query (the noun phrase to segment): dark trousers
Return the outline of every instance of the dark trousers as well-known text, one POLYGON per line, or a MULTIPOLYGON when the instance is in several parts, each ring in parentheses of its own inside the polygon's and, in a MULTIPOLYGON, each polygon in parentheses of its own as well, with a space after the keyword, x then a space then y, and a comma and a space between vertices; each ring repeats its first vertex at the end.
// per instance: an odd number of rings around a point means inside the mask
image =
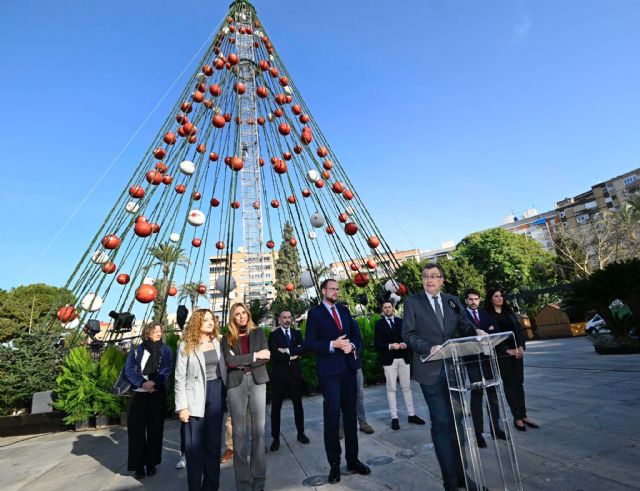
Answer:
POLYGON ((217 491, 219 487, 221 444, 223 414, 226 396, 226 389, 220 379, 207 381, 206 397, 204 417, 190 417, 188 423, 184 424, 184 433, 185 453, 187 464, 187 478, 189 491, 217 491))
POLYGON ((271 389, 272 400, 271 409, 271 434, 273 439, 279 439, 280 433, 281 409, 285 393, 288 389, 293 406, 295 423, 298 435, 304 433, 304 415, 302 401, 302 381, 291 379, 287 381, 276 381, 272 382, 271 389))
MULTIPOLYGON (((443 369, 438 379, 434 384, 427 385, 423 384, 420 385, 429 410, 431 422, 431 432, 432 440, 441 470, 445 487, 457 488, 458 477, 463 477, 464 473, 455 427, 454 414, 444 371, 443 369)), ((459 403, 453 402, 457 405, 456 416, 459 421, 458 427, 462 428, 461 415, 459 403)))
POLYGON ((164 423, 166 407, 166 391, 158 390, 154 392, 134 392, 128 408, 127 421, 128 443, 128 470, 133 471, 149 465, 157 465, 161 463, 164 423))
POLYGON ((329 464, 339 464, 341 457, 341 447, 339 439, 339 423, 340 411, 342 411, 344 422, 345 446, 345 455, 347 464, 351 464, 358 460, 358 449, 356 403, 357 391, 356 372, 346 367, 342 374, 333 376, 319 376, 319 382, 321 391, 323 395, 324 437, 324 444, 329 464))
MULTIPOLYGON (((473 356, 466 365, 468 375, 471 382, 478 382, 482 380, 482 375, 486 379, 493 379, 493 375, 490 363, 488 359, 483 356, 479 361, 477 356, 473 356)), ((471 410, 475 433, 482 434, 484 426, 483 415, 483 393, 486 391, 482 389, 475 389, 471 391, 471 410)), ((494 386, 486 388, 488 403, 489 415, 493 424, 494 429, 499 428, 500 415, 496 389, 494 386)))
POLYGON ((515 357, 506 355, 498 358, 498 363, 504 387, 505 396, 514 419, 519 419, 526 418, 526 410, 524 389, 523 385, 524 381, 524 375, 523 358, 517 359, 515 357))

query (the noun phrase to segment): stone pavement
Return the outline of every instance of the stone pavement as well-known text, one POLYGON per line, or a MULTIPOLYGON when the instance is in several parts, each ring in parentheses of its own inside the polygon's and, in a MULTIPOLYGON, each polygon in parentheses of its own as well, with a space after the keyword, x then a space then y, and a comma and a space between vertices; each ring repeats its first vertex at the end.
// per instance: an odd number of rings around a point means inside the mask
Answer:
MULTIPOLYGON (((640 415, 640 355, 599 356, 585 338, 529 342, 527 346, 525 384, 529 416, 541 424, 541 429, 514 433, 525 490, 598 491, 640 490, 640 431, 637 426, 640 415)), ((317 396, 304 399, 307 430, 311 445, 297 443, 290 401, 284 402, 281 449, 267 456, 268 475, 266 489, 283 491, 312 489, 377 491, 442 489, 438 467, 427 427, 406 424, 406 412, 401 413, 401 431, 391 431, 384 386, 365 388, 365 401, 368 420, 377 431, 372 435, 359 434, 361 460, 372 464, 371 477, 344 476, 338 485, 325 485, 328 471, 322 440, 322 398, 317 396)), ((164 460, 156 476, 137 482, 126 471, 127 438, 125 429, 118 427, 82 433, 69 432, 34 436, 19 441, 0 438, 0 489, 6 491, 22 490, 109 491, 149 488, 160 491, 186 489, 185 470, 174 470, 179 448, 178 422, 168 419, 165 428, 164 460)), ((222 466, 221 491, 234 490, 232 462, 222 466)), ((418 386, 414 383, 413 390, 418 415, 428 420, 427 409, 418 386)), ((398 405, 401 410, 405 407, 400 399, 398 405)))

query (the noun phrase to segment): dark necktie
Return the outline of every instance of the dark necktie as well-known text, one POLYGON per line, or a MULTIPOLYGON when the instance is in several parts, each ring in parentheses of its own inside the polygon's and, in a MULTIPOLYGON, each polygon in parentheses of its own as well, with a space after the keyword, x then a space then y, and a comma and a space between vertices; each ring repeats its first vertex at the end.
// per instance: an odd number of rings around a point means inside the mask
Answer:
POLYGON ((391 329, 393 330, 394 326, 393 318, 387 318, 387 320, 391 329))
POLYGON ((341 335, 342 333, 342 326, 337 312, 335 306, 331 307, 331 311, 335 322, 337 326, 340 333, 341 335))
POLYGON ((476 310, 473 310, 473 317, 476 324, 479 329, 480 326, 480 320, 478 316, 478 314, 476 310))
POLYGON ((285 328, 285 336, 287 341, 287 345, 290 346, 291 340, 290 334, 289 333, 289 329, 287 328, 285 328))
POLYGON ((436 317, 440 325, 441 329, 444 329, 444 318, 443 314, 442 309, 438 300, 440 296, 434 296, 433 298, 434 302, 435 312, 436 317))

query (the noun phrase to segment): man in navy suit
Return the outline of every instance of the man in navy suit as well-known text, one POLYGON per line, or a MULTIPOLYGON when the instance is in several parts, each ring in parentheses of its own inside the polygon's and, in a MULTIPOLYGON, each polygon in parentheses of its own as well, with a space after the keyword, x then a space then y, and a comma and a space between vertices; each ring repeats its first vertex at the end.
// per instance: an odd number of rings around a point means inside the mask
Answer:
POLYGON ((271 410, 271 429, 273 441, 270 447, 270 451, 278 451, 280 444, 280 422, 281 408, 285 393, 288 389, 293 404, 295 425, 297 430, 297 440, 307 445, 310 441, 304 432, 304 413, 302 403, 302 373, 300 359, 304 350, 302 333, 292 327, 292 313, 286 310, 280 313, 278 317, 278 327, 269 334, 268 344, 271 355, 271 374, 270 378, 272 399, 271 410))
MULTIPOLYGON (((496 333, 491 317, 485 310, 479 310, 480 294, 476 289, 467 289, 465 293, 466 313, 469 320, 475 324, 477 328, 491 334, 496 333)), ((471 391, 471 411, 478 447, 483 448, 487 447, 483 434, 483 389, 476 389, 471 391)), ((492 423, 490 429, 495 438, 506 439, 506 435, 499 425, 500 416, 497 395, 495 387, 486 388, 489 413, 492 423)), ((493 378, 489 358, 481 354, 479 361, 476 356, 466 364, 468 376, 471 382, 481 381, 483 373, 486 378, 493 378)))
POLYGON ((305 339, 305 348, 317 354, 317 363, 316 367, 323 399, 324 435, 324 445, 330 468, 328 480, 332 484, 340 481, 340 471, 341 447, 339 439, 339 415, 341 410, 344 418, 345 454, 348 470, 363 475, 371 474, 370 468, 358 460, 358 448, 356 402, 357 389, 356 374, 360 361, 356 353, 362 346, 362 338, 357 324, 346 307, 337 304, 339 293, 338 282, 329 278, 321 283, 322 302, 308 312, 305 339))

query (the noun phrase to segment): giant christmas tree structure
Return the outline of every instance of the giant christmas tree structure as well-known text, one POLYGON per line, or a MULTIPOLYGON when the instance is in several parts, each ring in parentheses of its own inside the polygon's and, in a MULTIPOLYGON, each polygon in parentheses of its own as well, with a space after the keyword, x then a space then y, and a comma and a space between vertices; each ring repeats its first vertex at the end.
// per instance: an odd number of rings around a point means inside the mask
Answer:
MULTIPOLYGON (((145 304, 144 318, 162 318, 168 297, 178 294, 180 285, 196 284, 196 293, 208 294, 207 270, 211 254, 224 259, 225 271, 215 280, 215 287, 227 298, 237 282, 230 274, 234 251, 242 244, 248 263, 248 284, 243 301, 263 297, 265 288, 263 257, 279 243, 284 223, 290 222, 294 235, 288 243, 298 249, 303 269, 298 286, 317 289, 316 267, 334 262, 346 265, 350 279, 365 289, 374 270, 388 278, 398 264, 342 165, 319 128, 249 0, 236 0, 220 25, 211 44, 162 127, 132 175, 66 284, 79 300, 78 305, 63 307, 58 313, 58 321, 83 326, 105 306, 117 313, 130 312, 145 304), (375 256, 364 264, 360 258, 375 256)), ((127 326, 122 317, 113 328, 114 336, 127 326)))

